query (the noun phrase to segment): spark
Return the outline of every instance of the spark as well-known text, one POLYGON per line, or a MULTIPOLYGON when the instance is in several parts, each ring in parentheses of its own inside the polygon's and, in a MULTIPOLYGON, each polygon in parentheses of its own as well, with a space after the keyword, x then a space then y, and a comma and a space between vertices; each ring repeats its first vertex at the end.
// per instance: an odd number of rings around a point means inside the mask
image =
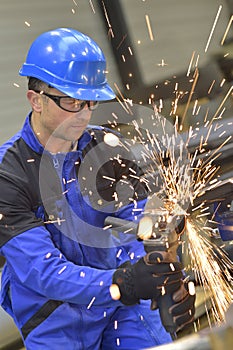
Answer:
POLYGON ((139 176, 131 175, 130 176, 130 177, 140 180, 140 177, 139 176))
POLYGON ((213 119, 215 119, 223 105, 233 90, 233 86, 231 86, 226 94, 224 98, 220 104, 218 108, 213 117, 213 119))
POLYGON ((189 95, 187 103, 185 107, 185 108, 182 118, 181 124, 182 126, 187 113, 191 100, 192 96, 194 91, 199 77, 199 73, 198 68, 196 68, 194 74, 194 79, 189 95))
POLYGON ((109 180, 113 182, 117 181, 116 180, 116 179, 103 175, 102 177, 105 179, 109 180))
POLYGON ((119 49, 127 37, 127 35, 124 35, 122 38, 122 39, 118 45, 117 48, 118 51, 119 49))
POLYGON ((165 295, 166 293, 165 288, 166 287, 162 286, 161 291, 161 295, 165 295))
POLYGON ((105 17, 109 28, 108 34, 113 38, 114 38, 114 34, 113 31, 109 18, 104 2, 105 1, 102 1, 102 5, 104 10, 105 17))
POLYGON ((94 14, 95 12, 95 10, 92 0, 89 0, 90 5, 93 12, 94 14))
POLYGON ((188 70, 186 76, 188 77, 190 75, 191 69, 195 54, 195 51, 193 51, 189 65, 188 70))
MULTIPOLYGON (((222 141, 220 145, 215 149, 206 153, 206 157, 200 157, 208 143, 208 139, 212 130, 221 130, 224 124, 217 124, 214 126, 212 118, 211 123, 206 123, 206 127, 208 131, 206 136, 201 137, 199 146, 193 154, 189 154, 186 150, 188 143, 195 135, 193 128, 190 128, 188 139, 186 142, 179 138, 178 125, 174 126, 172 133, 167 133, 167 125, 168 121, 160 115, 155 107, 153 118, 162 133, 159 140, 156 135, 152 134, 147 129, 147 138, 150 145, 143 147, 142 155, 147 165, 145 172, 145 179, 152 178, 155 183, 157 178, 159 184, 156 195, 162 199, 165 208, 171 213, 182 212, 186 217, 187 221, 185 245, 188 244, 188 250, 191 261, 191 267, 201 285, 204 289, 206 294, 206 298, 210 298, 212 312, 216 323, 224 321, 224 316, 227 309, 233 298, 232 277, 230 272, 233 267, 232 263, 225 252, 210 242, 211 228, 206 224, 211 213, 209 208, 204 201, 195 206, 195 199, 199 198, 208 191, 221 185, 224 181, 219 181, 216 176, 220 170, 220 166, 217 166, 213 163, 219 158, 221 150, 225 144, 230 141, 231 136, 222 141)), ((138 138, 143 145, 143 141, 139 126, 134 122, 135 130, 138 130, 138 138)), ((208 314, 209 323, 211 324, 211 316, 208 314)), ((206 303, 206 312, 210 311, 206 303)), ((160 293, 166 293, 162 289, 160 293)), ((214 216, 210 219, 213 220, 214 216)))
POLYGON ((135 253, 133 252, 131 253, 130 254, 130 258, 132 261, 135 257, 135 253))
POLYGON ((170 263, 170 267, 172 271, 175 271, 175 267, 174 267, 173 263, 170 263))
POLYGON ((128 47, 129 52, 132 57, 133 53, 131 47, 128 47))
POLYGON ((233 14, 230 19, 225 32, 221 41, 221 45, 223 45, 225 41, 225 40, 230 28, 233 21, 233 14))
POLYGON ((58 274, 60 275, 67 267, 68 266, 65 266, 59 270, 58 274))
POLYGON ((150 22, 149 16, 147 15, 145 15, 146 22, 147 26, 150 39, 152 42, 154 39, 154 38, 150 22))
POLYGON ((223 87, 224 83, 225 85, 226 80, 227 79, 223 78, 220 84, 220 87, 223 87))
POLYGON ((198 103, 198 99, 197 101, 196 99, 193 107, 192 115, 195 115, 198 103))
POLYGON ((196 291, 195 290, 195 286, 193 282, 191 281, 189 281, 188 284, 188 290, 190 295, 195 295, 196 291))
POLYGON ((122 252, 122 249, 118 249, 120 250, 118 251, 116 257, 119 258, 122 252))
POLYGON ((228 270, 232 268, 232 263, 228 257, 221 250, 206 239, 204 231, 189 217, 187 221, 188 248, 190 253, 191 262, 191 266, 198 280, 202 286, 205 294, 207 298, 210 297, 213 305, 213 312, 216 322, 222 322, 225 318, 225 312, 231 303, 233 298, 232 289, 232 278, 228 270))
POLYGON ((162 59, 160 64, 159 62, 157 65, 163 67, 169 65, 165 63, 164 59, 162 59))
POLYGON ((129 228, 128 230, 124 230, 124 233, 129 233, 134 230, 132 229, 134 228, 129 228))
POLYGON ((118 96, 116 96, 116 98, 120 104, 127 114, 131 114, 131 115, 133 114, 126 101, 128 100, 122 95, 122 93, 119 88, 117 84, 115 82, 114 84, 115 88, 117 89, 118 93, 120 96, 122 100, 122 101, 120 100, 118 96), (124 103, 121 102, 123 101, 124 103))
POLYGON ((67 221, 64 219, 57 218, 56 220, 50 219, 52 220, 44 221, 44 225, 45 224, 58 223, 56 224, 61 225, 61 223, 67 221))
POLYGON ((226 133, 225 129, 219 136, 219 138, 223 138, 221 137, 226 133))
POLYGON ((214 81, 212 82, 210 87, 207 93, 208 94, 210 94, 212 90, 214 85, 216 82, 216 80, 212 80, 214 81))
POLYGON ((213 26, 212 27, 209 37, 207 41, 207 43, 204 51, 207 52, 212 36, 218 20, 220 13, 222 9, 222 5, 220 5, 216 16, 214 22, 213 26))
MULTIPOLYGON (((77 179, 73 178, 69 180, 67 180, 67 184, 77 181, 75 180, 77 179)), ((84 180, 87 178, 83 177, 81 178, 84 180)))
POLYGON ((111 224, 106 226, 105 227, 104 225, 103 230, 107 230, 113 227, 112 226, 111 224))
POLYGON ((134 169, 130 168, 129 167, 129 171, 130 171, 135 174, 136 174, 136 171, 134 169))
POLYGON ((87 309, 90 309, 94 302, 96 298, 97 297, 93 297, 89 304, 88 303, 87 309))

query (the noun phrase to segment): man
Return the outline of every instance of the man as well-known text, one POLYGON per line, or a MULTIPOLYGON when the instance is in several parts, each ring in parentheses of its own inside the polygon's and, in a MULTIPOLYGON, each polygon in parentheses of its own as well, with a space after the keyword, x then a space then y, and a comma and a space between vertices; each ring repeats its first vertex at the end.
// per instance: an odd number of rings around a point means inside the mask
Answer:
POLYGON ((135 220, 135 213, 143 209, 146 199, 146 190, 139 180, 143 172, 131 159, 118 135, 112 136, 120 139, 115 148, 105 142, 105 136, 112 132, 101 127, 88 127, 92 111, 99 102, 114 99, 115 95, 106 80, 106 63, 102 51, 92 39, 73 29, 59 28, 40 35, 31 46, 19 74, 28 77, 28 89, 27 96, 32 110, 29 114, 21 131, 1 147, 0 184, 1 188, 0 209, 0 252, 6 260, 2 278, 1 305, 13 318, 21 334, 26 347, 30 350, 99 349, 139 349, 168 342, 172 339, 162 326, 158 310, 150 311, 150 299, 157 300, 161 295, 161 288, 173 295, 174 321, 177 329, 193 321, 194 299, 187 292, 180 296, 183 285, 181 267, 176 261, 171 264, 169 254, 155 253, 145 255, 142 243, 122 233, 117 238, 109 229, 103 229, 105 217, 112 216, 130 220, 135 220), (118 286, 120 293, 119 298, 112 298, 110 293, 112 282, 118 286))

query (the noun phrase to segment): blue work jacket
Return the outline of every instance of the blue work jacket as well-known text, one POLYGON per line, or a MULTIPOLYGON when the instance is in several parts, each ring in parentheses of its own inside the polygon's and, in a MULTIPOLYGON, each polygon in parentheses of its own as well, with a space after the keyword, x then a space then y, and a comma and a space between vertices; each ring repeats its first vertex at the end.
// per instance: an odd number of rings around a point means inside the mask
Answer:
POLYGON ((1 190, 0 203, 0 254, 4 256, 6 261, 2 276, 1 306, 13 317, 25 340, 33 329, 63 303, 72 305, 116 307, 122 304, 118 301, 112 300, 109 291, 115 269, 127 260, 135 261, 145 253, 141 242, 137 241, 133 235, 123 233, 118 234, 105 227, 104 221, 107 216, 114 216, 130 220, 137 220, 145 204, 147 192, 141 178, 143 174, 140 166, 127 149, 119 144, 115 147, 104 142, 104 135, 112 131, 100 127, 90 126, 83 134, 74 150, 65 154, 51 154, 45 150, 39 142, 31 127, 29 114, 21 131, 2 146, 0 150, 0 186, 1 190))

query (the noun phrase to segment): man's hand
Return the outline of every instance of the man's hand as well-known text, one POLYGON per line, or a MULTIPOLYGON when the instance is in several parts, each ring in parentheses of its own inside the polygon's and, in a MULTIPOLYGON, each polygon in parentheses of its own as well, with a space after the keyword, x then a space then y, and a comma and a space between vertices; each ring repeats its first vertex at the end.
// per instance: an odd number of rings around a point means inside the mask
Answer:
POLYGON ((169 308, 169 312, 170 312, 173 318, 173 321, 177 328, 176 331, 178 331, 185 328, 189 326, 193 323, 195 310, 195 298, 196 300, 195 292, 195 288, 193 282, 183 282, 181 286, 177 291, 173 293, 172 297, 174 302, 174 305, 169 308))
POLYGON ((165 252, 150 252, 143 258, 133 265, 122 266, 116 270, 113 276, 113 284, 118 286, 120 293, 119 300, 126 305, 132 305, 138 303, 140 299, 151 299, 156 300, 161 294, 166 293, 171 294, 181 288, 183 275, 182 272, 182 267, 180 263, 176 261, 173 262, 169 253, 165 252))

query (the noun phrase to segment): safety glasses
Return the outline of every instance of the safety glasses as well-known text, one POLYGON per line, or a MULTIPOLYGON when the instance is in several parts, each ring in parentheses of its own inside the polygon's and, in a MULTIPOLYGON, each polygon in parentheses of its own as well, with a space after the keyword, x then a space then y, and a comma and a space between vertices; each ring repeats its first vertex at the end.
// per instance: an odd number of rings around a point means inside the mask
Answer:
POLYGON ((35 92, 46 96, 52 100, 62 109, 66 111, 75 113, 79 112, 87 105, 89 110, 93 111, 94 110, 98 107, 99 103, 98 101, 79 100, 68 96, 59 96, 50 94, 43 91, 38 91, 34 90, 35 92))

